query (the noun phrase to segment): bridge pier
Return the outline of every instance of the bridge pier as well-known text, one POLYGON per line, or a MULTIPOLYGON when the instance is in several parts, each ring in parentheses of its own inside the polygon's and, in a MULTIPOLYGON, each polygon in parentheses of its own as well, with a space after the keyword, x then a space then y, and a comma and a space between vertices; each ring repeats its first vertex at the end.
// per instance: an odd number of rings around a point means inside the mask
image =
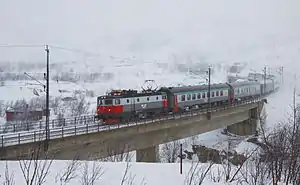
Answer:
POLYGON ((144 149, 136 150, 136 162, 148 162, 153 163, 157 162, 158 157, 159 147, 157 146, 153 146, 155 147, 149 147, 144 149))
POLYGON ((241 136, 250 135, 256 134, 257 129, 258 115, 258 108, 254 108, 249 110, 249 119, 247 119, 241 122, 231 125, 227 127, 228 132, 238 135, 243 135, 241 136))

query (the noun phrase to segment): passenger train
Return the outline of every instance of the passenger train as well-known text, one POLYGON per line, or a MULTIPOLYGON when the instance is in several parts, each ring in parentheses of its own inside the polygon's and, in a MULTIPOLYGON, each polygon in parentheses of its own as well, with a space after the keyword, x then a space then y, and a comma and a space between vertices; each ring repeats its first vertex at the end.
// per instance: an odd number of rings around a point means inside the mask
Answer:
POLYGON ((184 112, 194 109, 204 108, 208 106, 208 99, 211 93, 210 101, 213 106, 228 104, 231 104, 237 101, 246 100, 268 94, 278 89, 278 84, 273 80, 268 80, 265 82, 250 81, 227 83, 211 84, 211 89, 209 94, 208 89, 208 85, 201 85, 178 87, 163 87, 158 90, 152 91, 151 90, 139 92, 136 90, 114 90, 107 94, 108 95, 98 97, 97 102, 97 113, 96 118, 103 120, 103 123, 108 124, 112 124, 129 121, 134 119, 153 118, 164 114, 184 112))

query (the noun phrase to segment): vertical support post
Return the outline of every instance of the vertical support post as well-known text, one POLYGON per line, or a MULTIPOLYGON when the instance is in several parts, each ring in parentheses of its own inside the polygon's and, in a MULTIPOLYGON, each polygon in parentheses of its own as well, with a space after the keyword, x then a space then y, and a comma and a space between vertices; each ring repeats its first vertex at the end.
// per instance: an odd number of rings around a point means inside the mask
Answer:
POLYGON ((18 144, 20 144, 20 133, 18 133, 18 144))
POLYGON ((265 66, 263 71, 264 73, 264 85, 263 92, 265 95, 266 89, 266 75, 267 71, 266 70, 266 66, 265 66))
POLYGON ((47 62, 46 66, 47 70, 46 69, 46 74, 44 75, 46 80, 46 127, 45 125, 46 132, 46 136, 44 148, 44 151, 47 151, 48 150, 49 140, 49 132, 48 134, 49 130, 49 48, 47 44, 46 46, 46 50, 45 48, 46 54, 46 62, 47 62))
POLYGON ((209 105, 207 113, 207 119, 210 120, 211 118, 211 68, 209 65, 208 72, 208 92, 207 96, 208 100, 208 105, 209 105))
POLYGON ((180 174, 182 174, 182 167, 183 159, 182 148, 182 144, 180 144, 180 174))
POLYGON ((4 147, 4 136, 2 134, 1 139, 2 147, 4 147))

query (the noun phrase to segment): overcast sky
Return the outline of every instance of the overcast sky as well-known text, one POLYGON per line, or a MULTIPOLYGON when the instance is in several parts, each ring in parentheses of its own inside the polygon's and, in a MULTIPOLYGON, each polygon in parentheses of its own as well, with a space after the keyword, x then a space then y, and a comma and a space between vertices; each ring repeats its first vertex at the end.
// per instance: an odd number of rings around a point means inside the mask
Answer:
MULTIPOLYGON (((0 44, 51 44, 71 48, 75 48, 118 56, 136 55, 141 57, 162 60, 167 58, 172 54, 185 54, 192 53, 203 56, 211 61, 216 60, 269 60, 278 55, 282 57, 295 57, 300 43, 300 0, 294 0, 192 0, 118 0, 53 0, 49 1, 41 0, 0 0, 0 44), (289 54, 283 51, 289 48, 289 54)), ((24 51, 0 48, 1 60, 7 58, 20 57, 24 51)), ((33 53, 30 57, 37 57, 33 53)))

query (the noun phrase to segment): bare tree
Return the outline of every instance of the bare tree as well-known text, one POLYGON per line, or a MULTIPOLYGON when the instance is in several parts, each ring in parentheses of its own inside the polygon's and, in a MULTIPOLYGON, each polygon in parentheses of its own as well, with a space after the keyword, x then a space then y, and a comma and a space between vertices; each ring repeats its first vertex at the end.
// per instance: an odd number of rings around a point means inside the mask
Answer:
POLYGON ((96 181, 99 180, 104 173, 103 167, 100 165, 98 161, 93 161, 93 164, 91 169, 90 171, 88 161, 85 161, 82 168, 81 173, 80 183, 83 185, 92 185, 96 184, 96 181))
POLYGON ((116 146, 111 148, 107 148, 108 156, 104 158, 101 158, 101 161, 117 162, 121 162, 123 161, 128 162, 132 161, 133 157, 133 154, 128 151, 128 147, 127 145, 123 145, 117 144, 116 146), (118 152, 114 152, 116 151, 112 148, 118 148, 118 152))
POLYGON ((48 152, 43 152, 43 141, 38 141, 35 146, 31 148, 31 152, 28 157, 29 157, 29 160, 25 160, 19 159, 19 165, 26 184, 27 185, 41 185, 45 183, 46 181, 46 177, 49 175, 51 166, 53 161, 52 159, 48 159, 48 152), (45 158, 43 159, 45 160, 41 160, 41 157, 45 158))
POLYGON ((241 183, 245 182, 246 183, 250 185, 259 185, 268 184, 269 180, 268 175, 268 168, 267 164, 262 161, 259 157, 255 157, 255 158, 249 160, 245 162, 241 170, 240 169, 241 179, 238 181, 241 183))
POLYGON ((15 183, 14 178, 14 174, 12 171, 11 175, 8 168, 7 161, 5 167, 4 182, 1 184, 6 185, 14 185, 15 183))
MULTIPOLYGON (((129 171, 131 167, 129 160, 128 162, 127 160, 123 176, 122 175, 122 179, 120 185, 133 185, 136 175, 134 175, 130 172, 129 171)), ((146 184, 145 182, 145 178, 143 178, 140 184, 140 185, 144 185, 146 184)))
POLYGON ((171 141, 173 142, 166 143, 162 145, 160 153, 160 157, 159 157, 161 162, 172 163, 176 162, 178 158, 178 156, 180 152, 180 145, 179 141, 171 141))
POLYGON ((74 158, 72 161, 68 162, 65 168, 61 172, 57 173, 56 180, 57 183, 59 181, 61 185, 65 185, 69 183, 69 182, 77 177, 77 171, 80 167, 80 162, 79 164, 78 158, 74 158))
POLYGON ((213 162, 209 162, 208 166, 206 167, 204 164, 200 165, 199 160, 195 163, 196 162, 192 161, 191 166, 187 175, 184 181, 184 184, 187 185, 196 185, 194 184, 201 185, 204 181, 208 173, 211 169, 213 165, 213 162))
POLYGON ((225 176, 225 174, 223 170, 221 170, 219 166, 218 166, 216 171, 210 170, 209 172, 210 178, 212 182, 221 182, 223 176, 225 176))
POLYGON ((69 107, 71 108, 72 116, 80 116, 87 113, 90 105, 90 103, 86 101, 85 96, 81 94, 76 96, 76 94, 75 92, 73 96, 74 100, 70 102, 70 106, 69 107))

